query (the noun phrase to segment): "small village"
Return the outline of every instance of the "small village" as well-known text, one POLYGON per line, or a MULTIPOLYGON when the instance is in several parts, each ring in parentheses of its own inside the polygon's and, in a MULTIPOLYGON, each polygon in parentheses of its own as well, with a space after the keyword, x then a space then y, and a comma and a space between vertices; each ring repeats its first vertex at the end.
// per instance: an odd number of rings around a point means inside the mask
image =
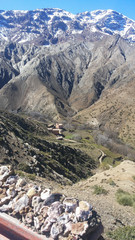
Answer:
POLYGON ((59 140, 63 140, 64 135, 63 134, 63 129, 64 131, 63 124, 61 123, 52 124, 54 123, 50 124, 49 124, 47 129, 49 130, 47 131, 54 133, 52 134, 56 135, 56 139, 59 140))

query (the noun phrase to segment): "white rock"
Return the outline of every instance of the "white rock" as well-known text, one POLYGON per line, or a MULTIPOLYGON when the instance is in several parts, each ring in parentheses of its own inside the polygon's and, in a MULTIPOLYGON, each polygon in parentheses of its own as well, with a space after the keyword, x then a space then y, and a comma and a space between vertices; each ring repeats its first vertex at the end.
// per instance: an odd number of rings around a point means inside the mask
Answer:
POLYGON ((41 198, 42 200, 46 200, 50 195, 51 194, 51 190, 49 189, 45 189, 45 190, 41 192, 41 198))
POLYGON ((84 201, 80 201, 79 204, 80 205, 76 208, 76 212, 75 212, 77 220, 83 222, 83 221, 87 221, 92 215, 92 207, 88 202, 84 201))
POLYGON ((79 202, 78 199, 74 198, 65 198, 63 202, 63 203, 65 206, 65 211, 68 212, 75 212, 76 208, 77 207, 79 202))
POLYGON ((5 184, 3 185, 11 185, 17 182, 18 178, 18 176, 9 176, 7 179, 5 184))
POLYGON ((5 166, 1 166, 3 167, 0 167, 0 181, 3 181, 1 182, 5 181, 8 176, 9 176, 10 172, 9 168, 5 166))
POLYGON ((70 219, 70 217, 68 213, 64 213, 62 214, 61 214, 57 220, 60 224, 64 225, 68 223, 70 219))
POLYGON ((64 226, 60 224, 56 223, 54 223, 51 228, 51 229, 50 233, 52 238, 55 239, 63 232, 64 228, 64 226))
POLYGON ((0 205, 6 204, 10 201, 11 197, 12 196, 7 196, 3 198, 0 200, 0 205))
POLYGON ((9 188, 6 192, 7 196, 12 196, 10 197, 14 198, 17 192, 16 192, 14 188, 9 188))
POLYGON ((37 196, 34 196, 32 199, 32 207, 34 207, 38 205, 41 201, 41 197, 37 196))
POLYGON ((16 184, 16 188, 19 188, 25 186, 27 183, 25 179, 23 179, 19 178, 16 184))
POLYGON ((48 215, 50 216, 54 216, 55 215, 60 216, 64 211, 64 205, 60 203, 62 202, 57 201, 53 203, 52 203, 48 210, 48 215))
POLYGON ((21 197, 18 201, 13 204, 13 206, 12 206, 14 211, 17 212, 21 211, 21 210, 29 205, 29 198, 25 193, 25 195, 21 197))

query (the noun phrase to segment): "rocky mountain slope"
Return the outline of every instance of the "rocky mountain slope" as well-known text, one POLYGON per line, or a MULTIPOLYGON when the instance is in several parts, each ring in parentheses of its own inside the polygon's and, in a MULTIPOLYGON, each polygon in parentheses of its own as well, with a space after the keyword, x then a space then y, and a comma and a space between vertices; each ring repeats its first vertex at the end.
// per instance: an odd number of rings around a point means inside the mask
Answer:
POLYGON ((63 43, 48 47, 44 46, 40 46, 22 45, 14 43, 8 44, 1 53, 1 60, 7 64, 1 66, 1 84, 0 97, 1 109, 19 112, 26 112, 46 114, 46 118, 58 120, 61 116, 74 116, 79 110, 87 109, 81 115, 81 111, 76 118, 82 118, 86 122, 90 124, 96 122, 96 127, 101 126, 115 130, 124 141, 128 141, 133 147, 134 143, 134 132, 134 84, 135 72, 133 63, 135 54, 135 47, 134 43, 130 43, 123 39, 118 35, 114 36, 105 36, 101 39, 94 41, 77 41, 63 43), (126 117, 130 108, 132 109, 129 121, 126 117), (5 73, 9 74, 5 82, 5 73), (131 134, 127 127, 131 128, 131 134), (129 138, 129 133, 132 136, 129 138))
POLYGON ((60 9, 52 9, 39 9, 32 11, 0 11, 0 27, 1 31, 0 36, 2 45, 4 41, 8 42, 31 43, 36 43, 42 45, 56 44, 58 42, 65 41, 76 38, 76 37, 87 40, 97 35, 102 38, 102 34, 106 35, 110 35, 119 34, 123 37, 130 40, 135 41, 135 21, 131 20, 125 16, 115 11, 111 10, 100 10, 89 12, 80 13, 75 15, 60 9))

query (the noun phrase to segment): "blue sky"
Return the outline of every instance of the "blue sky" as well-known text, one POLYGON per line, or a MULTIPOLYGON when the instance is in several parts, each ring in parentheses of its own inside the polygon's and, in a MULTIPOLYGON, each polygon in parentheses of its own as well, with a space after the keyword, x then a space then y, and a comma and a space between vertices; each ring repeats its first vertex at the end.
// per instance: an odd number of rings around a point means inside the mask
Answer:
POLYGON ((85 11, 90 11, 100 9, 112 9, 117 11, 125 15, 130 18, 135 20, 135 0, 0 0, 0 9, 3 10, 31 10, 39 8, 42 8, 55 7, 63 9, 73 13, 77 13, 85 11))

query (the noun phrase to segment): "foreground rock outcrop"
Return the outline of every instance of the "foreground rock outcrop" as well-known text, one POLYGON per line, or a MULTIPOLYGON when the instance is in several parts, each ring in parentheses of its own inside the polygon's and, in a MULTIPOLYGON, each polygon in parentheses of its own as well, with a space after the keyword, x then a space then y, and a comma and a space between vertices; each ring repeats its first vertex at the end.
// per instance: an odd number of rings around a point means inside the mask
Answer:
POLYGON ((125 160, 117 166, 108 170, 102 171, 102 172, 98 170, 96 174, 91 177, 77 183, 71 186, 66 186, 61 193, 69 195, 69 193, 71 197, 77 197, 81 201, 85 197, 86 201, 91 203, 98 213, 102 218, 102 223, 104 227, 104 232, 103 236, 105 240, 110 240, 107 233, 123 227, 130 226, 130 227, 135 226, 135 212, 133 206, 126 206, 120 205, 117 199, 117 191, 122 190, 134 196, 135 192, 135 182, 134 178, 135 172, 135 162, 127 160, 125 160), (94 186, 98 186, 107 191, 107 195, 99 194, 94 192, 94 186))
POLYGON ((100 217, 88 202, 84 201, 80 201, 75 198, 71 198, 67 197, 62 194, 58 193, 52 193, 50 189, 43 189, 39 186, 26 182, 26 180, 21 178, 16 175, 11 167, 1 166, 0 169, 0 212, 4 212, 19 219, 21 221, 27 226, 39 233, 53 239, 88 239, 97 240, 100 236, 103 230, 103 228, 100 217))

